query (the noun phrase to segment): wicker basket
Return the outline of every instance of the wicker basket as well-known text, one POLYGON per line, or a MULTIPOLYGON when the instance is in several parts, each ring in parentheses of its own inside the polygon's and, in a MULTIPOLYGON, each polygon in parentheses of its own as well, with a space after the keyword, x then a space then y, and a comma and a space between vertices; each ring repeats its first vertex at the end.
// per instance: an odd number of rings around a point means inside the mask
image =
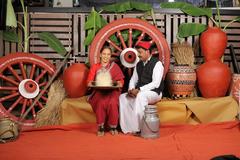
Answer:
POLYGON ((4 143, 10 141, 14 140, 18 137, 19 133, 19 126, 9 118, 7 117, 2 117, 4 118, 0 118, 0 142, 4 143))

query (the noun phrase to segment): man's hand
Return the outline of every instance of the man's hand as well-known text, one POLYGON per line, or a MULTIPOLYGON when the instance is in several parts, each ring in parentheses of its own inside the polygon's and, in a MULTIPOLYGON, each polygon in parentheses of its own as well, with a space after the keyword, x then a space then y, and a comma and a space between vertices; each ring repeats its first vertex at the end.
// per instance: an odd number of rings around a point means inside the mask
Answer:
POLYGON ((139 91, 139 89, 134 89, 133 88, 132 93, 134 96, 135 97, 136 97, 139 91))
POLYGON ((132 97, 136 97, 139 91, 138 89, 132 89, 128 91, 128 96, 132 97))
POLYGON ((132 97, 134 97, 134 94, 133 96, 132 91, 133 89, 129 90, 128 91, 127 96, 132 97))

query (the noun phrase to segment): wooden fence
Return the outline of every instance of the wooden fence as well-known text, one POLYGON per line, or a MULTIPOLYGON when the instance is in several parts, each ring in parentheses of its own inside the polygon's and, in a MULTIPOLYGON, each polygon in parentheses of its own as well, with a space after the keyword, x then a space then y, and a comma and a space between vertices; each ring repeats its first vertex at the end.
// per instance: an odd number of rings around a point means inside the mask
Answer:
MULTIPOLYGON (((64 13, 64 9, 60 9, 62 10, 58 12, 39 11, 41 12, 31 11, 29 12, 28 17, 29 28, 30 34, 44 31, 48 31, 54 33, 61 41, 67 49, 71 48, 75 49, 68 59, 68 64, 78 62, 83 63, 87 60, 88 54, 88 47, 85 47, 83 43, 86 36, 86 32, 84 29, 84 25, 90 12, 73 12, 69 11, 64 13)), ((179 24, 185 22, 198 22, 204 24, 210 23, 206 17, 193 17, 182 14, 180 11, 172 10, 156 10, 155 13, 155 17, 157 24, 158 29, 164 34, 169 46, 174 42, 176 42, 176 36, 178 29, 179 24)), ((35 35, 30 38, 29 44, 29 52, 34 53, 43 57, 49 60, 54 64, 58 64, 63 58, 57 54, 35 35)), ((225 63, 229 64, 232 68, 229 46, 231 44, 234 46, 237 58, 240 64, 240 23, 235 22, 226 30, 228 37, 228 47, 225 51, 225 63)), ((22 48, 15 43, 4 42, 1 38, 0 43, 0 57, 14 52, 21 52, 22 48)), ((137 17, 144 14, 142 13, 133 13, 119 14, 103 13, 102 16, 109 22, 120 18, 127 17, 137 17)), ((235 17, 240 15, 240 9, 235 10, 227 11, 222 11, 222 22, 225 24, 235 17)), ((193 36, 186 39, 189 43, 196 47, 198 46, 198 36, 193 36)), ((197 48, 195 51, 196 64, 202 63, 203 59, 201 54, 197 48)), ((21 13, 18 13, 18 20, 23 22, 23 17, 21 13)), ((149 23, 153 23, 150 15, 147 19, 149 23)), ((19 34, 22 37, 21 31, 19 34)))

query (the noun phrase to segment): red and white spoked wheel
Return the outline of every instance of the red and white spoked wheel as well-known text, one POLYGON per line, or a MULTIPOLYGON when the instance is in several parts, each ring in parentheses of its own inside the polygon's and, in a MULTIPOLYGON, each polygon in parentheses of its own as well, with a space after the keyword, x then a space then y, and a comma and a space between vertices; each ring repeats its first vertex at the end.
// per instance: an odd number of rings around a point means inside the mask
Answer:
POLYGON ((142 40, 146 40, 151 42, 153 47, 154 47, 153 52, 154 55, 159 57, 162 62, 164 66, 164 77, 168 71, 170 60, 170 52, 169 47, 162 33, 157 28, 146 21, 140 19, 134 18, 124 18, 112 22, 108 24, 99 31, 91 44, 89 51, 89 57, 90 65, 100 62, 100 51, 105 44, 110 44, 114 48, 113 59, 123 65, 122 69, 127 69, 129 74, 131 74, 131 68, 135 66, 138 60, 137 53, 136 49, 134 48, 137 43, 142 40))
MULTIPOLYGON (((47 83, 53 75, 55 71, 55 66, 48 61, 43 58, 33 54, 27 53, 13 53, 1 58, 0 59, 0 116, 7 116, 16 122, 20 120, 20 118, 26 111, 30 107, 34 100, 43 90, 47 83)), ((21 122, 23 126, 32 126, 35 122, 36 112, 43 108, 46 103, 47 99, 47 90, 40 98, 32 109, 27 115, 25 119, 21 122)))

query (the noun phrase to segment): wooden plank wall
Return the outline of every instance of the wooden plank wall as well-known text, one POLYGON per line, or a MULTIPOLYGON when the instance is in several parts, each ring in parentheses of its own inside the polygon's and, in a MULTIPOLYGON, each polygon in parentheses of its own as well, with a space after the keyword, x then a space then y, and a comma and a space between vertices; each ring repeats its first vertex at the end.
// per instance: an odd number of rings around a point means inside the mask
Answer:
MULTIPOLYGON (((53 32, 61 41, 64 45, 67 50, 73 47, 73 52, 70 56, 68 60, 68 65, 78 62, 83 63, 87 60, 88 56, 88 48, 83 45, 86 34, 84 29, 84 25, 87 19, 88 13, 53 13, 37 12, 29 13, 29 30, 32 35, 29 44, 29 52, 37 54, 49 60, 54 64, 58 64, 63 58, 57 54, 35 35, 34 33, 45 31, 53 32)), ((197 22, 207 24, 208 20, 204 17, 193 17, 181 14, 161 13, 155 13, 156 20, 158 29, 164 34, 169 45, 177 41, 176 36, 178 29, 179 24, 185 22, 197 22)), ((228 41, 228 46, 233 43, 239 64, 240 62, 240 23, 235 22, 227 29, 228 41)), ((1 38, 0 47, 0 55, 6 55, 12 52, 21 51, 23 50, 16 44, 2 41, 1 38)), ((126 17, 137 17, 143 14, 138 13, 129 13, 127 14, 101 14, 108 22, 121 18, 126 17)), ((196 48, 198 47, 198 36, 193 36, 185 39, 196 48)), ((225 52, 225 63, 232 67, 230 53, 228 47, 225 52)), ((195 52, 196 63, 199 64, 203 62, 202 56, 198 49, 196 49, 195 52)), ((225 25, 227 23, 233 18, 237 16, 224 15, 222 20, 225 25)), ((22 22, 22 16, 20 13, 17 18, 22 22)), ((151 23, 153 23, 151 16, 146 19, 151 23)), ((171 59, 171 63, 174 63, 173 59, 171 59)), ((20 30, 19 32, 20 36, 21 34, 20 30)))

